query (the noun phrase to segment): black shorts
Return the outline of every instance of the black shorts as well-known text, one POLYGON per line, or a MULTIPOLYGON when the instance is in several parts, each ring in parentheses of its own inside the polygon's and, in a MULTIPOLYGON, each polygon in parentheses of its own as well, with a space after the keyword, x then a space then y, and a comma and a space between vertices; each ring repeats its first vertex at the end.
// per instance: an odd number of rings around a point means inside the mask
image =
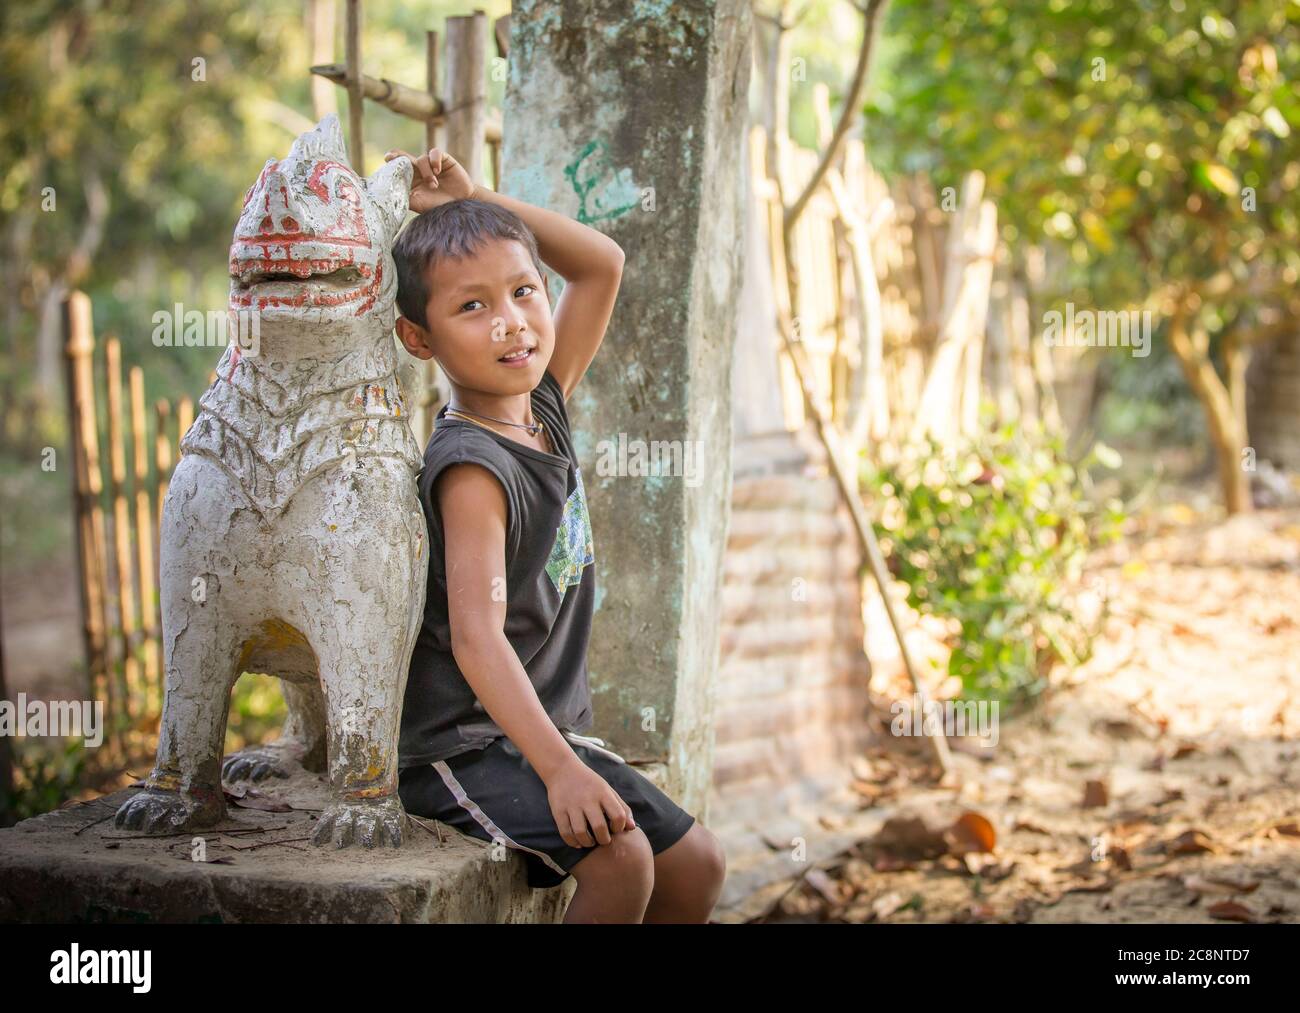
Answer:
MULTIPOLYGON (((532 766, 507 737, 500 737, 481 750, 475 749, 444 760, 402 769, 399 774, 399 796, 407 812, 419 817, 435 819, 473 837, 519 850, 526 864, 528 886, 538 889, 559 886, 577 863, 595 848, 571 848, 561 837, 550 808, 546 786, 532 766)), ((606 747, 602 741, 565 733, 576 754, 608 783, 631 809, 637 826, 645 833, 655 855, 679 841, 696 821, 650 781, 606 747)))

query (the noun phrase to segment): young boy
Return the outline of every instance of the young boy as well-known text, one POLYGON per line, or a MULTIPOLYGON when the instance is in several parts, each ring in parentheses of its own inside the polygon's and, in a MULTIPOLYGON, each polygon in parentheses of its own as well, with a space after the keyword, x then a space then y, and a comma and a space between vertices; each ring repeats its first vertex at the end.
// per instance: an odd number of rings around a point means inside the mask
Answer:
POLYGON ((725 864, 717 838, 599 740, 577 734, 593 724, 585 659, 595 596, 593 539, 565 405, 602 341, 616 299, 624 257, 616 243, 589 227, 473 184, 464 168, 436 147, 416 160, 410 205, 419 214, 395 241, 399 338, 412 356, 437 359, 451 386, 450 403, 439 412, 419 480, 431 551, 425 614, 406 685, 399 749, 399 794, 408 813, 444 821, 473 836, 521 850, 532 887, 556 887, 572 873, 578 883, 566 922, 706 922, 720 892, 725 864), (567 282, 553 314, 540 257, 567 282))

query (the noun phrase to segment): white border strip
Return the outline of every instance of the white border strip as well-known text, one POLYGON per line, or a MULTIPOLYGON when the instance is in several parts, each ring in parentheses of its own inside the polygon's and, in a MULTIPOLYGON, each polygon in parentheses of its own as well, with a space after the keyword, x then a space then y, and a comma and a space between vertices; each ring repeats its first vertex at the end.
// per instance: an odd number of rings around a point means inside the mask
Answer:
POLYGON ((562 876, 569 875, 568 871, 559 866, 551 857, 543 852, 521 845, 514 841, 497 826, 466 793, 448 766, 445 761, 435 761, 432 765, 439 773, 459 805, 469 813, 495 840, 499 839, 509 847, 528 852, 539 857, 550 868, 562 876))

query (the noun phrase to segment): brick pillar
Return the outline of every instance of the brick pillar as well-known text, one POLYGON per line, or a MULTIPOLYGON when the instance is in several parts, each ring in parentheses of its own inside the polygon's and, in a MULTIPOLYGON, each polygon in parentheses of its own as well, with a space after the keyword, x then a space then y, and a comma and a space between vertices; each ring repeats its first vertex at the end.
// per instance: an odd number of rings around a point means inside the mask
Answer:
POLYGON ((663 763, 649 773, 690 810, 702 818, 712 769, 711 691, 717 667, 721 573, 731 480, 730 371, 743 250, 743 144, 750 62, 750 12, 747 0, 628 3, 624 0, 516 0, 513 9, 504 127, 502 192, 580 219, 614 238, 626 252, 622 289, 604 344, 568 406, 592 514, 599 593, 589 663, 598 735, 629 760, 663 763), (632 474, 638 461, 650 461, 649 475, 632 474))

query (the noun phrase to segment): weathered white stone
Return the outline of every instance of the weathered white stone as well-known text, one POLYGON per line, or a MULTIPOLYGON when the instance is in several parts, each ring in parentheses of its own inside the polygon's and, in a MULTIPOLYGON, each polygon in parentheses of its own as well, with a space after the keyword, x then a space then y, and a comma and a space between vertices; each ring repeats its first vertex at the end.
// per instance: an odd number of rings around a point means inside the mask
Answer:
POLYGON ((269 160, 246 196, 230 251, 230 311, 256 314, 256 341, 228 344, 182 448, 163 509, 160 552, 165 694, 157 762, 143 789, 117 812, 117 827, 160 833, 210 826, 224 817, 222 746, 232 686, 242 671, 264 672, 281 678, 289 715, 279 740, 235 754, 223 766, 228 779, 286 776, 295 764, 330 775, 331 800, 314 830, 313 843, 401 844, 407 820, 397 795, 397 738, 407 671, 422 613, 429 554, 414 480, 422 462, 398 376, 398 353, 392 337, 396 284, 390 246, 406 212, 413 164, 397 158, 363 181, 349 166, 337 118, 331 114, 296 140, 284 160, 269 160))

